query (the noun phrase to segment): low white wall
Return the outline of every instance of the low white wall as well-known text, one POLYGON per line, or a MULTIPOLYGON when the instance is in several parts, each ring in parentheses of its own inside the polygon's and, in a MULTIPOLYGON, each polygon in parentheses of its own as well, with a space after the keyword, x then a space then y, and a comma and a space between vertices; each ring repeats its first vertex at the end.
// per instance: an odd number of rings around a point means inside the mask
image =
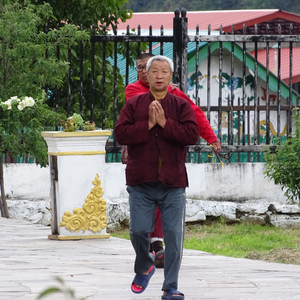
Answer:
MULTIPOLYGON (((247 221, 262 225, 269 223, 275 226, 284 227, 295 226, 300 227, 300 206, 287 200, 282 190, 271 181, 264 176, 265 164, 261 163, 235 163, 222 166, 218 164, 187 164, 189 180, 189 186, 186 190, 187 200, 187 209, 186 222, 204 221, 209 217, 222 217, 227 222, 234 222, 247 221)), ((51 225, 50 200, 50 168, 42 168, 33 164, 4 164, 4 171, 5 189, 10 217, 18 219, 26 219, 32 222, 47 225, 51 225)), ((125 183, 125 165, 118 163, 106 163, 103 168, 99 167, 100 180, 104 191, 103 199, 107 201, 107 221, 109 228, 129 219, 128 199, 125 183)), ((70 171, 67 189, 72 189, 72 176, 83 176, 70 171)))
POLYGON ((4 181, 5 193, 7 196, 7 198, 14 199, 31 199, 35 200, 40 199, 50 200, 50 174, 49 167, 43 168, 35 164, 19 164, 5 163, 4 166, 4 181))
MULTIPOLYGON (((239 201, 256 200, 260 199, 284 202, 285 198, 280 188, 264 176, 265 163, 235 163, 222 166, 218 164, 194 164, 188 163, 187 167, 189 182, 189 186, 186 191, 187 197, 191 199, 241 202, 239 201)), ((4 164, 4 171, 5 193, 9 199, 50 199, 50 173, 49 168, 42 168, 34 164, 4 164)), ((127 193, 125 183, 125 165, 118 163, 107 163, 105 166, 105 180, 100 177, 104 191, 104 199, 123 198, 127 198, 127 193)), ((70 189, 72 182, 72 176, 80 176, 80 174, 70 174, 70 189)))

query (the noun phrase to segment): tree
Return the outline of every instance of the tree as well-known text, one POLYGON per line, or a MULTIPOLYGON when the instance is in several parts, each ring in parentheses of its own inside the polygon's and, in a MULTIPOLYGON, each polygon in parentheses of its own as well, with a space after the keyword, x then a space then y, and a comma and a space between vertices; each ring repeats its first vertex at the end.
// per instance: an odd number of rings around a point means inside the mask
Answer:
MULTIPOLYGON (((71 64, 71 80, 68 82, 66 77, 62 87, 59 91, 60 98, 59 103, 59 107, 64 107, 67 115, 77 112, 81 114, 85 120, 95 121, 97 127, 101 127, 103 122, 102 116, 105 94, 105 109, 106 113, 104 123, 106 128, 113 128, 114 110, 114 100, 115 96, 114 92, 114 65, 106 58, 114 58, 114 43, 105 43, 106 59, 107 60, 103 61, 103 43, 95 43, 94 70, 95 77, 93 94, 94 104, 93 102, 94 115, 90 116, 91 96, 91 78, 92 74, 91 57, 91 43, 86 43, 83 50, 83 77, 82 95, 79 90, 80 70, 80 50, 78 46, 73 47, 69 57, 71 64), (68 99, 68 91, 72 90, 72 99, 68 99), (105 77, 106 89, 103 88, 103 79, 105 71, 105 77), (82 110, 80 107, 81 95, 82 97, 82 110)), ((53 8, 53 17, 48 19, 50 28, 64 27, 66 23, 84 27, 92 34, 99 35, 104 33, 109 34, 107 30, 116 30, 118 22, 124 22, 132 16, 132 11, 127 6, 128 0, 92 0, 88 1, 76 0, 71 1, 67 0, 50 0, 47 1, 53 8)), ((124 79, 117 70, 116 78, 117 82, 116 98, 118 99, 116 112, 120 111, 125 102, 124 89, 125 91, 124 79)), ((129 43, 130 51, 128 64, 132 66, 139 53, 136 43, 129 43)), ((126 48, 125 44, 118 43, 117 51, 119 55, 126 56, 126 48)), ((55 93, 49 93, 49 105, 53 106, 57 99, 55 93)), ((68 51, 60 51, 60 57, 63 59, 68 59, 68 51)), ((141 43, 141 51, 145 51, 147 44, 145 43, 141 43)), ((43 0, 30 0, 34 3, 43 3, 43 0)))
POLYGON ((63 47, 77 46, 78 42, 89 40, 89 36, 85 31, 78 31, 76 26, 67 24, 60 30, 49 30, 48 34, 39 30, 53 13, 49 4, 33 5, 26 1, 22 4, 14 1, 2 1, 0 9, 0 27, 1 47, 0 62, 1 66, 0 72, 0 156, 1 214, 8 218, 4 187, 2 155, 6 153, 14 157, 18 155, 29 154, 34 156, 37 164, 44 166, 48 163, 47 146, 40 134, 47 126, 58 124, 63 116, 56 113, 45 104, 46 95, 43 87, 47 86, 53 89, 61 86, 69 68, 68 62, 56 58, 54 54, 58 43, 63 47), (28 103, 33 101, 34 105, 29 105, 28 103))

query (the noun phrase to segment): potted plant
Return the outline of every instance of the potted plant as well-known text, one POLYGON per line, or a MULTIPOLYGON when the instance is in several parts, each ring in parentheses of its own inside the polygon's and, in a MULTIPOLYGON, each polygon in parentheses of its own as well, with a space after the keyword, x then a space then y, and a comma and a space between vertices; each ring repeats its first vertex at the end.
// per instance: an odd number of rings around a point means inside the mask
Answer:
POLYGON ((96 124, 93 122, 87 121, 85 122, 80 114, 75 113, 65 121, 63 119, 61 122, 62 127, 64 128, 64 132, 74 132, 80 130, 80 129, 84 131, 91 131, 96 130, 96 124))

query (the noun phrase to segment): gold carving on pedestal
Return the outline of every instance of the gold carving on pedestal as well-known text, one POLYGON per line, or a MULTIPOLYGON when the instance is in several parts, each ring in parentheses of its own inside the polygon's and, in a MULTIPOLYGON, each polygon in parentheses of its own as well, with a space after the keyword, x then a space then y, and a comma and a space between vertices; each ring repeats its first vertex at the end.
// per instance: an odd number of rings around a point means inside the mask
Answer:
POLYGON ((92 183, 95 185, 85 200, 85 203, 83 204, 83 208, 73 208, 73 214, 69 211, 65 212, 62 218, 62 221, 59 226, 64 227, 70 231, 74 231, 77 232, 81 230, 85 231, 90 230, 95 233, 98 232, 107 227, 106 206, 106 201, 101 198, 104 193, 103 189, 101 185, 101 181, 99 178, 98 172, 95 178, 92 183))

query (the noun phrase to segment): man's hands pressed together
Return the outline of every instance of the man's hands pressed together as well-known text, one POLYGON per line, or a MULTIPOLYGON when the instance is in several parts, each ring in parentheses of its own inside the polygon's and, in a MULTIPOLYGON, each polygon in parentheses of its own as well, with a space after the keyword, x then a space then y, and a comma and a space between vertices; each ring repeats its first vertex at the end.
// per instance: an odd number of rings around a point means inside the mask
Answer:
POLYGON ((164 128, 165 124, 166 124, 166 120, 163 107, 161 105, 158 101, 152 101, 149 107, 149 130, 151 129, 157 124, 164 128))

